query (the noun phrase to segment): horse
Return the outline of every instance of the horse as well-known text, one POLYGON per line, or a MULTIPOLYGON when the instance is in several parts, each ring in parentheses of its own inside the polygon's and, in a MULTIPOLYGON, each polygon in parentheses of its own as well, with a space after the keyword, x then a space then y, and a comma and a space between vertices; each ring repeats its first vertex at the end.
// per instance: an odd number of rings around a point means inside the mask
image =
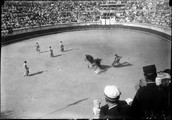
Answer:
POLYGON ((90 67, 93 68, 97 68, 97 67, 101 68, 101 63, 102 59, 96 58, 98 59, 94 59, 91 55, 87 55, 86 53, 85 57, 86 55, 85 60, 86 61, 87 61, 91 63, 92 64, 87 66, 90 68, 90 67))
POLYGON ((85 57, 86 55, 85 59, 86 57, 85 61, 88 61, 92 64, 94 62, 94 58, 90 55, 87 55, 86 53, 85 57))
POLYGON ((94 59, 94 61, 99 68, 101 68, 101 63, 102 59, 96 58, 98 59, 94 59))

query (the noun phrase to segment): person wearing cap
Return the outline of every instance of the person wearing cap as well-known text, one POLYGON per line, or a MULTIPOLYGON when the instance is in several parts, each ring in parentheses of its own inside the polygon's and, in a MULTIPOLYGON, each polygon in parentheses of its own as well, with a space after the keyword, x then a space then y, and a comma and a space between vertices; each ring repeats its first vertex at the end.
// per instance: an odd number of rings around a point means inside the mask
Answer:
POLYGON ((128 116, 129 114, 128 115, 129 111, 129 106, 126 101, 123 101, 119 100, 121 93, 119 89, 114 85, 109 85, 105 87, 104 90, 105 100, 107 104, 101 107, 100 114, 99 118, 102 119, 118 118, 120 118, 120 119, 128 116))
POLYGON ((166 96, 166 103, 165 101, 166 105, 165 107, 166 107, 164 114, 165 112, 166 116, 169 116, 171 112, 170 111, 170 106, 169 108, 170 104, 170 94, 171 80, 171 74, 170 76, 169 72, 168 72, 161 71, 157 73, 157 76, 155 82, 157 86, 158 86, 160 90, 164 91, 166 96))
POLYGON ((146 86, 144 86, 138 89, 138 91, 136 93, 131 105, 131 115, 137 119, 142 119, 140 118, 147 119, 151 119, 158 118, 162 115, 162 111, 166 108, 164 108, 165 104, 165 100, 166 98, 163 90, 160 90, 158 86, 156 85, 155 80, 157 76, 156 67, 155 65, 151 65, 147 66, 144 66, 143 69, 145 79, 147 83, 146 82, 146 86))
POLYGON ((164 87, 170 86, 169 85, 171 81, 171 78, 170 74, 169 74, 161 71, 157 73, 157 76, 155 80, 156 85, 164 87))

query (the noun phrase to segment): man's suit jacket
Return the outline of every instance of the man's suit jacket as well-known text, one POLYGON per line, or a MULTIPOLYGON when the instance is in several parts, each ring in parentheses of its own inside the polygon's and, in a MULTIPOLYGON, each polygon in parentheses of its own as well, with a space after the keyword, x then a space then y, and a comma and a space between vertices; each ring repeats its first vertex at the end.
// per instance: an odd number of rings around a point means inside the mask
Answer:
POLYGON ((155 113, 159 113, 164 109, 166 96, 165 91, 164 91, 160 89, 159 88, 155 83, 147 83, 147 85, 143 87, 140 88, 137 92, 133 100, 131 107, 131 114, 136 117, 144 117, 147 112, 152 113, 152 112, 155 113))
POLYGON ((129 114, 129 105, 124 101, 120 101, 116 104, 118 105, 110 109, 109 108, 107 104, 106 105, 101 107, 100 116, 99 118, 102 119, 108 119, 112 118, 116 119, 120 118, 118 119, 123 119, 123 118, 128 116, 129 114))

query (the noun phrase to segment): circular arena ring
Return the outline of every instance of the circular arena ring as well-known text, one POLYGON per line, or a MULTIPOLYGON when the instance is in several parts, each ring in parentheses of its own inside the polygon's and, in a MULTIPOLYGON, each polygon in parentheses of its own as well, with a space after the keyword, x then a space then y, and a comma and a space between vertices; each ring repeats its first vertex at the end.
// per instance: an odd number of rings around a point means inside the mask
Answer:
POLYGON ((105 103, 103 91, 106 85, 117 85, 120 89, 122 94, 120 99, 124 100, 128 98, 133 98, 138 88, 139 80, 144 77, 143 74, 142 67, 148 65, 155 64, 157 68, 157 72, 171 67, 171 35, 165 32, 161 29, 143 25, 129 24, 103 25, 92 23, 79 23, 77 24, 67 24, 55 26, 47 26, 39 28, 18 30, 20 31, 14 31, 14 34, 3 38, 1 44, 1 113, 4 113, 4 118, 18 118, 22 119, 28 118, 32 119, 65 118, 72 118, 76 119, 83 118, 93 118, 92 108, 93 108, 93 99, 100 99, 103 106, 105 103), (88 63, 84 60, 85 54, 89 54, 96 58, 102 58, 102 64, 107 70, 98 75, 92 70, 87 67, 88 63), (122 56, 120 67, 111 67, 115 53, 122 56), (24 72, 23 63, 26 60, 30 69, 30 75, 26 77, 22 76, 24 72), (35 47, 35 43, 39 43, 41 52, 37 54, 35 47), (60 41, 63 41, 64 47, 64 52, 60 52, 60 41), (54 57, 50 58, 49 47, 50 45, 54 53, 54 57))

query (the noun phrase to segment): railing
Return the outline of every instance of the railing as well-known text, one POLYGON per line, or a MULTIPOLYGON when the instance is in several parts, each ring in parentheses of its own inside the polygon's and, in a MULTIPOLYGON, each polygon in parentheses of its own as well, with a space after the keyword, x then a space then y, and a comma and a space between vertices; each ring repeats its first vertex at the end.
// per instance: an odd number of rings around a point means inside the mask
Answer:
MULTIPOLYGON (((6 31, 1 31, 1 36, 3 36, 3 34, 6 34, 7 36, 10 35, 22 34, 23 33, 37 31, 49 29, 56 28, 66 27, 77 26, 95 25, 102 25, 101 21, 97 21, 99 22, 84 22, 76 23, 78 22, 74 23, 66 23, 60 24, 50 25, 52 24, 40 26, 38 27, 39 26, 30 27, 15 29, 14 29, 12 34, 8 34, 8 33, 7 29, 6 31)), ((127 23, 119 22, 115 22, 117 23, 109 23, 105 25, 120 25, 118 24, 129 26, 143 27, 144 28, 155 30, 165 33, 169 35, 171 35, 171 30, 170 28, 157 25, 153 24, 141 23, 131 22, 133 23, 128 22, 130 23, 125 22, 127 23)))
POLYGON ((150 33, 155 34, 164 38, 170 41, 171 43, 171 29, 154 25, 149 24, 131 23, 126 23, 120 22, 111 24, 111 23, 101 25, 103 24, 100 22, 84 22, 82 23, 74 23, 62 24, 50 25, 46 25, 38 27, 26 28, 19 29, 15 29, 14 32, 5 36, 1 36, 1 45, 5 45, 13 43, 19 41, 24 40, 35 37, 44 35, 60 33, 61 32, 73 31, 80 30, 100 29, 111 28, 115 28, 130 29, 142 31, 150 33))
POLYGON ((78 26, 93 25, 94 24, 95 25, 99 23, 100 22, 83 22, 77 23, 78 22, 74 23, 66 23, 58 24, 50 25, 52 24, 39 26, 29 27, 21 28, 17 29, 13 29, 13 33, 12 34, 8 34, 8 31, 7 30, 3 31, 1 31, 1 36, 3 36, 3 34, 6 34, 7 36, 12 35, 20 34, 28 32, 38 31, 43 30, 56 28, 69 27, 74 26, 78 26))

